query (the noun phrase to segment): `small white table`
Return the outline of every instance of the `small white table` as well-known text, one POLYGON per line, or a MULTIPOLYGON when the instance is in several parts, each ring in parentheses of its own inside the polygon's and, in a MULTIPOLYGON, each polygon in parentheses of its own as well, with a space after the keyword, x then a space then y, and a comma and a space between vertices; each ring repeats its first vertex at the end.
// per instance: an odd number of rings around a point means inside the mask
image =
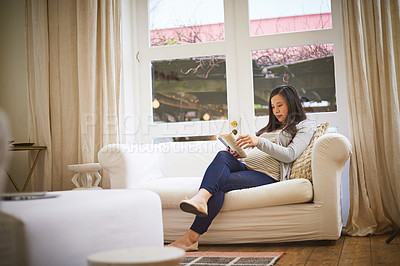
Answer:
POLYGON ((84 189, 85 190, 89 189, 94 190, 102 189, 102 188, 98 186, 102 178, 98 171, 102 169, 101 165, 98 163, 85 163, 87 164, 82 164, 68 165, 69 170, 74 172, 74 175, 72 179, 72 183, 77 187, 73 189, 76 190, 80 190, 84 189), (96 179, 95 180, 94 185, 92 185, 93 180, 92 175, 94 175, 96 179), (80 177, 81 185, 78 181, 79 176, 80 177))
POLYGON ((133 248, 116 250, 105 252, 93 254, 88 257, 88 266, 115 266, 120 265, 131 266, 135 265, 158 266, 177 266, 183 259, 185 255, 185 251, 182 249, 174 247, 145 247, 141 248, 133 248))

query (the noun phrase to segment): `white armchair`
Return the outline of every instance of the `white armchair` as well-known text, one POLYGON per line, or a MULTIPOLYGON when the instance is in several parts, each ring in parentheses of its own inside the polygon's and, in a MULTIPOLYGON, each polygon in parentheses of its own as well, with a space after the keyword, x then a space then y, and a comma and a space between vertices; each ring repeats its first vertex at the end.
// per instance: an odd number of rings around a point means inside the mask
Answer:
MULTIPOLYGON (((215 219, 207 232, 200 239, 200 243, 257 243, 314 240, 334 240, 340 237, 342 226, 340 196, 341 178, 344 165, 350 154, 351 146, 347 138, 339 134, 332 133, 322 136, 315 142, 312 153, 312 164, 313 184, 307 179, 295 179, 258 187, 228 192, 220 214, 215 219)), ((196 193, 200 184, 204 171, 217 152, 223 148, 219 142, 192 142, 168 143, 149 145, 140 144, 134 145, 107 145, 100 150, 98 158, 103 170, 109 174, 112 188, 139 188, 151 190, 159 194, 161 198, 163 211, 164 237, 166 242, 173 241, 182 235, 190 226, 195 216, 180 211, 179 202, 186 197, 190 197, 196 193)))

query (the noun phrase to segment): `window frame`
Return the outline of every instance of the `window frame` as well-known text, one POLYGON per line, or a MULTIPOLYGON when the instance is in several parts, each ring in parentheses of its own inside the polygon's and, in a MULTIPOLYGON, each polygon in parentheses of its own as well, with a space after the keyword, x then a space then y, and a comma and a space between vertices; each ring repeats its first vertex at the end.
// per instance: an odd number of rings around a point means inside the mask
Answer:
POLYGON ((331 0, 332 28, 327 29, 285 33, 257 36, 250 36, 250 27, 247 0, 224 0, 225 40, 216 42, 188 44, 173 46, 159 46, 151 47, 148 26, 147 0, 136 0, 132 7, 132 36, 137 42, 132 45, 133 71, 136 77, 134 86, 133 113, 142 115, 135 115, 135 142, 144 143, 152 143, 154 138, 208 135, 216 135, 228 132, 233 129, 230 123, 235 120, 239 124, 238 129, 240 134, 252 134, 268 122, 268 116, 255 117, 251 51, 254 50, 324 43, 334 43, 334 55, 335 85, 337 112, 306 113, 306 114, 318 124, 329 120, 331 127, 336 127, 341 134, 348 135, 347 102, 345 83, 344 54, 342 40, 341 1, 331 0), (212 121, 177 122, 171 123, 154 123, 152 117, 152 97, 151 60, 157 60, 183 58, 212 55, 219 54, 226 56, 226 70, 228 117, 227 121, 216 120, 212 121))

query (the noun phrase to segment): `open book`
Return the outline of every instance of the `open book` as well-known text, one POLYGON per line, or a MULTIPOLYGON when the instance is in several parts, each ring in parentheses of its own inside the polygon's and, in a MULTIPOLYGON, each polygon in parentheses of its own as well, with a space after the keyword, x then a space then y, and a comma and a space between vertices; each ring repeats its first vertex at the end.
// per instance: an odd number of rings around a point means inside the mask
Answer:
POLYGON ((236 139, 232 133, 228 134, 223 134, 218 137, 218 138, 226 147, 230 147, 230 148, 238 153, 241 158, 246 158, 247 156, 246 152, 240 147, 236 145, 236 139))

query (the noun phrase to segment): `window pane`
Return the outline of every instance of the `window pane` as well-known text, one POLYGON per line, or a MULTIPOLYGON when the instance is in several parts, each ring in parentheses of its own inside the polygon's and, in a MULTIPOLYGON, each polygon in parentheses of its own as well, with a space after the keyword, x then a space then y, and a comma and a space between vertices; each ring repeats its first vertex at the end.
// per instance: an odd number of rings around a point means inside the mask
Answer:
POLYGON ((303 101, 303 105, 307 112, 328 112, 337 110, 336 104, 334 66, 334 53, 333 44, 320 44, 316 45, 312 45, 261 50, 252 50, 253 66, 254 102, 256 116, 268 115, 268 101, 270 93, 276 86, 287 83, 291 84, 296 87, 303 101))
POLYGON ((224 21, 223 0, 193 0, 189 1, 185 0, 149 0, 149 9, 150 40, 151 46, 160 46, 181 44, 190 43, 199 43, 225 40, 224 31, 224 21))
POLYGON ((225 56, 209 56, 202 57, 167 60, 156 60, 152 61, 152 80, 153 102, 153 121, 166 122, 201 121, 227 119, 227 97, 225 56))
POLYGON ((282 0, 278 1, 274 0, 249 0, 250 35, 253 36, 302 31, 313 30, 328 29, 332 28, 331 9, 331 5, 330 0, 282 0))

